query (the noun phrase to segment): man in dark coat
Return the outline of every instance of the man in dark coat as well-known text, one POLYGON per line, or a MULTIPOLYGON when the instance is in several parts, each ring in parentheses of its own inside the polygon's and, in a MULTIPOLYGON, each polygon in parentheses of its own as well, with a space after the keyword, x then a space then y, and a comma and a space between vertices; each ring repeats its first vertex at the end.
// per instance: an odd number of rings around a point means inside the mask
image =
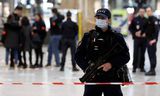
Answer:
POLYGON ((20 47, 21 43, 21 37, 20 39, 21 35, 20 37, 21 33, 20 32, 21 28, 19 20, 20 20, 20 15, 21 17, 23 8, 21 6, 17 6, 15 9, 14 13, 8 16, 7 21, 8 22, 4 24, 4 30, 6 31, 6 35, 5 39, 4 44, 6 48, 10 48, 11 52, 11 59, 10 57, 11 62, 10 67, 13 68, 14 68, 14 51, 20 47))
MULTIPOLYGON (((99 65, 98 69, 101 69, 102 75, 97 75, 95 76, 93 81, 86 81, 89 82, 120 82, 118 78, 117 71, 119 69, 123 66, 128 62, 130 58, 129 54, 129 50, 121 34, 120 33, 116 33, 109 25, 109 21, 111 18, 111 14, 109 10, 104 8, 98 10, 95 16, 96 18, 96 25, 95 29, 90 31, 89 33, 85 33, 81 43, 78 47, 77 51, 76 52, 75 59, 77 63, 82 70, 87 73, 88 66, 92 66, 93 63, 88 63, 91 62, 96 62, 100 57, 109 52, 109 50, 111 50, 117 43, 121 45, 122 47, 121 51, 118 53, 112 55, 111 57, 107 58, 107 57, 103 60, 101 61, 105 62, 100 66, 99 65), (89 37, 89 41, 87 40, 89 37)), ((83 96, 102 96, 102 92, 104 95, 105 96, 123 96, 120 85, 85 85, 85 89, 84 94, 83 96)))
POLYGON ((66 57, 67 52, 68 48, 71 48, 71 55, 72 65, 73 69, 71 70, 75 71, 79 71, 76 66, 75 60, 74 59, 76 47, 76 36, 78 32, 78 27, 76 23, 71 20, 71 15, 72 15, 70 11, 68 11, 67 14, 67 19, 62 25, 62 58, 60 71, 64 71, 64 68, 66 57))

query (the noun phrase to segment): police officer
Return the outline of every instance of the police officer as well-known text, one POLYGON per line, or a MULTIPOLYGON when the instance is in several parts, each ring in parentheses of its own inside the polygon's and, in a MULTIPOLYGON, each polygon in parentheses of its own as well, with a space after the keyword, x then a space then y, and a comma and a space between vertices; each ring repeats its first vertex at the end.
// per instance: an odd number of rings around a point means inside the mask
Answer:
POLYGON ((70 46, 71 50, 71 56, 72 64, 73 68, 72 71, 78 71, 80 70, 76 68, 76 64, 74 59, 76 48, 76 38, 78 31, 78 27, 76 23, 71 20, 71 15, 72 15, 70 11, 68 11, 66 15, 67 15, 67 19, 62 25, 62 58, 60 71, 64 71, 65 60, 66 58, 67 50, 70 46))
MULTIPOLYGON (((88 61, 92 61, 93 62, 98 60, 96 59, 100 57, 104 54, 108 53, 111 48, 117 43, 124 47, 123 48, 121 52, 115 55, 105 62, 98 68, 102 68, 102 72, 104 72, 104 75, 99 76, 95 77, 95 81, 93 82, 120 82, 117 78, 117 76, 113 70, 114 69, 118 69, 120 68, 128 62, 130 58, 129 54, 129 50, 121 34, 114 31, 109 25, 110 20, 111 18, 111 14, 109 10, 104 8, 97 10, 95 17, 96 19, 96 25, 95 29, 94 29, 89 32, 84 34, 84 37, 83 37, 81 42, 78 47, 76 52, 75 59, 77 63, 83 71, 85 71, 89 65, 88 61), (94 38, 89 38, 92 37, 93 31, 94 33, 94 38), (88 41, 89 39, 89 43, 88 41)), ((120 85, 85 85, 85 89, 84 94, 83 96, 102 96, 102 92, 104 95, 105 96, 123 96, 120 85)))
POLYGON ((145 72, 144 67, 145 58, 146 42, 146 34, 144 26, 146 25, 147 20, 144 16, 145 12, 145 9, 143 8, 139 8, 139 15, 137 17, 133 18, 133 19, 129 27, 129 29, 133 37, 134 41, 134 46, 133 61, 133 73, 135 73, 137 68, 138 67, 139 67, 141 72, 145 72))
POLYGON ((157 47, 158 35, 158 22, 157 18, 153 16, 152 8, 151 7, 147 7, 146 10, 146 11, 148 18, 146 28, 145 26, 146 30, 147 34, 146 33, 147 39, 147 49, 148 53, 151 66, 149 67, 151 67, 148 73, 147 71, 145 75, 149 76, 153 76, 156 75, 155 69, 156 67, 157 59, 156 52, 157 48, 155 47, 157 47))
POLYGON ((158 24, 159 30, 160 32, 160 17, 158 20, 158 24))

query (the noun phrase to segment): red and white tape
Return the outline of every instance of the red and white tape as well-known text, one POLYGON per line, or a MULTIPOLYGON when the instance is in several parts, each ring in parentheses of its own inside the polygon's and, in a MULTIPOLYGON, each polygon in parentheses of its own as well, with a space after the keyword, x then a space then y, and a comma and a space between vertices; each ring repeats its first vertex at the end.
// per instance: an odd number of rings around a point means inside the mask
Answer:
POLYGON ((87 83, 75 82, 71 83, 57 82, 45 83, 47 82, 38 82, 28 83, 14 82, 8 82, 10 83, 6 82, 4 83, 0 82, 0 85, 57 85, 55 86, 62 85, 160 85, 160 82, 111 82, 97 83, 87 83))

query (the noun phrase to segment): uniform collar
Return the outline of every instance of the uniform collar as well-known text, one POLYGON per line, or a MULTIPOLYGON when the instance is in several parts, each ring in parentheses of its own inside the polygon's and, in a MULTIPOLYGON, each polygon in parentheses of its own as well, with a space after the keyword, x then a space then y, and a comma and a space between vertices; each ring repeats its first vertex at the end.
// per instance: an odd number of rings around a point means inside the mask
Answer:
POLYGON ((100 33, 106 33, 104 34, 111 32, 111 28, 112 30, 111 26, 108 26, 108 28, 106 32, 103 32, 102 29, 96 26, 95 27, 96 31, 100 33))
POLYGON ((67 21, 71 21, 71 18, 67 18, 67 21))
POLYGON ((142 18, 146 18, 144 16, 142 17, 140 15, 137 17, 144 19, 142 18))
POLYGON ((147 17, 149 18, 154 18, 153 14, 152 16, 147 17))

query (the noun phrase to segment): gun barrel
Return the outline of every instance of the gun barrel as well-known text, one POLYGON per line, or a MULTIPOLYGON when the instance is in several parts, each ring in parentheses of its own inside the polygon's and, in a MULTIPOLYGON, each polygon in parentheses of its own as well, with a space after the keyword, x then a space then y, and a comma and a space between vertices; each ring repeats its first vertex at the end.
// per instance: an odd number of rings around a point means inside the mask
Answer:
MULTIPOLYGON (((82 82, 87 82, 92 80, 96 75, 98 70, 99 70, 98 67, 102 65, 104 58, 106 61, 107 58, 111 56, 120 52, 123 48, 119 43, 116 43, 115 46, 113 46, 111 50, 98 59, 96 63, 95 61, 95 64, 92 69, 91 67, 91 70, 90 70, 82 76, 79 80, 82 82)), ((90 69, 89 67, 88 69, 90 69)))

